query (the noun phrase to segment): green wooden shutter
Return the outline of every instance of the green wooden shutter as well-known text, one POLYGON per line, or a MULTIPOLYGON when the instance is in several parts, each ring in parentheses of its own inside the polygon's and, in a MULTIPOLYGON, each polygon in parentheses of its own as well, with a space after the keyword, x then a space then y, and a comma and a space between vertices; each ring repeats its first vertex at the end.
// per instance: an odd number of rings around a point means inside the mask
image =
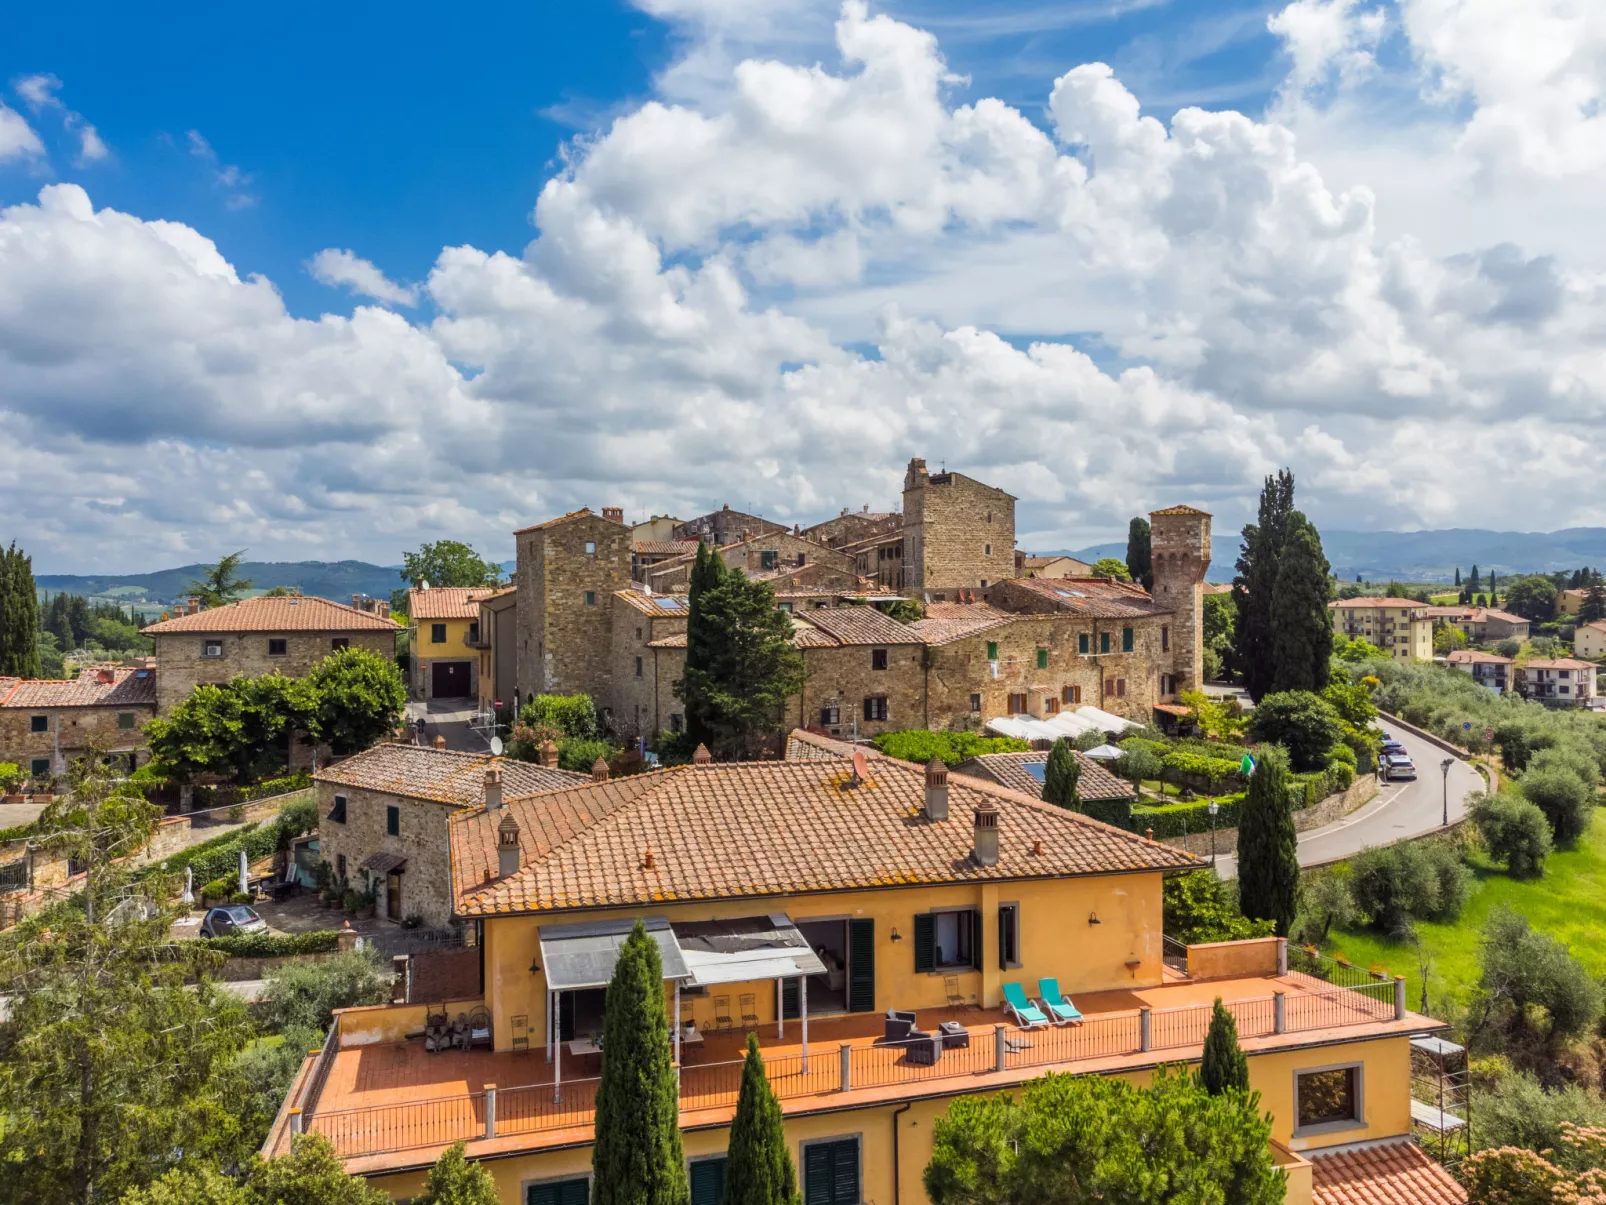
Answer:
POLYGON ((1134 647, 1134 630, 1130 627, 1124 627, 1122 630, 1122 651, 1127 652, 1133 651, 1134 647))
POLYGON ((914 951, 914 968, 917 973, 934 971, 935 967, 935 945, 934 941, 935 921, 934 915, 929 913, 915 914, 913 939, 914 951))
POLYGON ((526 1194, 526 1205, 587 1205, 589 1198, 589 1178, 582 1177, 574 1179, 530 1185, 526 1194))
POLYGON ((832 1174, 834 1162, 832 1144, 816 1143, 806 1148, 804 1155, 804 1205, 832 1205, 832 1174))
POLYGON ((726 1157, 698 1159, 689 1165, 690 1195, 690 1205, 719 1205, 724 1189, 726 1166, 726 1157))
POLYGON ((993 661, 998 659, 998 647, 996 642, 989 641, 986 645, 987 651, 987 660, 993 661))
POLYGON ((1085 633, 1078 634, 1078 650, 1080 654, 1088 654, 1090 650, 1089 634, 1085 633))
POLYGON ((1037 651, 1037 668, 1045 670, 1048 666, 1048 650, 1040 647, 1037 651))
POLYGON ((970 918, 972 933, 971 968, 980 971, 983 965, 984 937, 983 919, 981 911, 977 910, 970 913, 970 918))
POLYGON ((859 1177, 859 1144, 855 1138, 831 1144, 833 1157, 832 1186, 833 1205, 857 1205, 860 1200, 859 1177))
POLYGON ((875 1011, 874 923, 873 919, 850 919, 849 924, 849 973, 847 1011, 875 1011))
POLYGON ((1110 650, 1110 634, 1107 632, 1100 632, 1100 653, 1108 653, 1110 650))
POLYGON ((800 1001, 800 979, 794 976, 786 978, 781 981, 781 1016, 786 1020, 796 1019, 801 1016, 800 1001))

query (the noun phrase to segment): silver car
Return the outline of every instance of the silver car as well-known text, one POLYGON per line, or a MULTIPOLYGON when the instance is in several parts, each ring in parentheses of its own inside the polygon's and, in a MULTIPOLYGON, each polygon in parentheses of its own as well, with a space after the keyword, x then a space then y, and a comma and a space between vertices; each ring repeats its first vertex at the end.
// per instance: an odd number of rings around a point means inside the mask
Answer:
POLYGON ((244 905, 231 905, 211 908, 202 922, 199 931, 201 937, 220 937, 262 932, 268 930, 265 922, 251 907, 244 905))
POLYGON ((1416 779, 1416 770, 1412 761, 1405 753, 1398 754, 1388 754, 1384 756, 1384 776, 1386 780, 1405 779, 1416 779))

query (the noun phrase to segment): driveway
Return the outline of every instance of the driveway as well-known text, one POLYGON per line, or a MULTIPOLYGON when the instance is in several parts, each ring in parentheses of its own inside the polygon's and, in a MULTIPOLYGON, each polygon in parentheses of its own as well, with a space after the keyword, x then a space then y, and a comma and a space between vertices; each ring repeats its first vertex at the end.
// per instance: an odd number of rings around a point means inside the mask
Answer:
POLYGON ((417 721, 421 718, 425 721, 423 743, 432 744, 437 736, 445 737, 447 749, 484 754, 489 750, 490 733, 472 728, 471 723, 476 714, 477 700, 471 699, 443 699, 424 701, 409 701, 406 710, 407 719, 416 732, 417 721))
MULTIPOLYGON (((1316 866, 1350 856, 1365 848, 1388 845, 1438 829, 1443 824, 1446 783, 1440 764, 1451 756, 1433 743, 1383 723, 1383 727, 1404 745, 1419 773, 1416 780, 1383 784, 1377 797, 1354 812, 1329 825, 1298 835, 1299 860, 1302 867, 1316 866)), ((1486 788, 1482 777, 1467 763, 1455 758, 1448 773, 1448 816, 1452 823, 1465 816, 1467 796, 1486 788)), ((1235 859, 1221 856, 1216 869, 1222 878, 1235 877, 1235 859)))

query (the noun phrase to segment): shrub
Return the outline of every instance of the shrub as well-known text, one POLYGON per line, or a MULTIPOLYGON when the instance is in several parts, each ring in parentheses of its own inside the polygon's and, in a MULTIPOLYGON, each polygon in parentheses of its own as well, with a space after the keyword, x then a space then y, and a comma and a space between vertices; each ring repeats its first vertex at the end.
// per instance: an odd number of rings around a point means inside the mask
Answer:
POLYGON ((1166 878, 1163 885, 1164 932, 1186 944, 1193 944, 1271 936, 1276 925, 1270 920, 1249 920, 1238 909, 1234 885, 1219 879, 1213 870, 1202 869, 1166 878))
POLYGON ((1593 794, 1601 784, 1601 771, 1598 762, 1590 752, 1576 744, 1566 741, 1537 751, 1530 760, 1528 772, 1564 770, 1573 773, 1583 782, 1588 793, 1593 794))
POLYGON ((1351 890, 1348 875, 1339 867, 1308 872, 1302 876, 1299 913, 1291 933, 1298 940, 1309 943, 1325 941, 1333 928, 1345 929, 1354 925, 1361 918, 1351 890))
POLYGON ((1446 843, 1433 841, 1414 841, 1383 848, 1365 849, 1351 861, 1351 888, 1356 905, 1367 918, 1371 926, 1396 937, 1410 936, 1415 919, 1447 921, 1459 916, 1470 890, 1470 877, 1454 849, 1446 843))
POLYGON ((606 763, 618 753, 617 749, 604 740, 592 739, 567 738, 559 743, 559 767, 570 771, 589 774, 599 758, 606 763))
POLYGON ((392 974, 374 949, 364 948, 318 962, 294 962, 270 969, 267 974, 266 996, 259 1008, 268 1027, 282 1030, 294 1027, 327 1032, 335 1009, 385 1003, 390 997, 392 974))
POLYGON ((1502 792, 1495 795, 1481 794, 1473 798, 1470 815, 1493 859, 1505 864, 1509 873, 1515 877, 1535 877, 1543 873, 1543 862, 1553 848, 1549 821, 1539 808, 1516 792, 1502 792))
POLYGON ((1530 1006, 1538 1005, 1550 1020, 1546 1038, 1552 1045, 1586 1031, 1601 1014, 1602 1005, 1601 986, 1560 942, 1531 928, 1526 919, 1503 904, 1488 917, 1482 934, 1480 986, 1489 999, 1491 1015, 1499 1017, 1510 1031, 1520 1033, 1530 1027, 1530 1006))
POLYGON ((246 958, 273 958, 335 952, 338 948, 339 933, 335 930, 320 930, 287 935, 257 933, 202 939, 204 944, 231 957, 246 958))
POLYGON ((1550 825, 1553 838, 1558 845, 1571 845, 1589 828, 1593 803, 1588 788, 1575 772, 1558 766, 1550 769, 1530 769, 1522 778, 1519 785, 1523 795, 1543 812, 1550 825))
POLYGON ((237 884, 237 878, 223 876, 206 883, 201 889, 200 896, 203 900, 220 901, 228 901, 235 892, 237 884))
POLYGON ((27 779, 26 775, 18 764, 10 762, 0 762, 0 794, 14 794, 27 779))
POLYGON ((1500 1077, 1492 1087, 1479 1093, 1476 1135, 1479 1147, 1516 1146, 1534 1151, 1559 1148, 1563 1124, 1590 1125, 1606 1124, 1606 1101, 1575 1083, 1549 1092, 1534 1075, 1523 1072, 1510 1072, 1500 1077))
POLYGON ((1250 717, 1250 733, 1256 740, 1283 745, 1288 750, 1294 771, 1306 772, 1325 768, 1330 749, 1342 736, 1342 722, 1334 708, 1318 695, 1304 691, 1286 691, 1267 695, 1258 703, 1250 717))
POLYGON ((951 766, 975 756, 991 753, 1028 751, 1031 745, 1024 740, 1006 737, 985 737, 969 732, 934 732, 923 730, 907 730, 881 734, 872 741, 878 749, 887 756, 924 765, 934 756, 951 766))
POLYGON ((310 773, 305 772, 265 780, 242 791, 243 801, 250 801, 309 789, 312 785, 310 773))
POLYGON ((1166 754, 1161 760, 1166 772, 1166 780, 1192 785, 1196 782, 1205 783, 1202 789, 1213 790, 1219 784, 1242 785, 1244 780, 1239 768, 1240 760, 1218 757, 1209 757, 1187 751, 1179 750, 1166 754))
POLYGON ((1112 768, 1117 775, 1134 782, 1159 780, 1165 769, 1162 759, 1147 747, 1150 742, 1134 743, 1135 747, 1128 748, 1123 746, 1123 755, 1113 763, 1112 768))
POLYGON ((589 695, 581 693, 572 695, 543 694, 534 696, 521 710, 518 718, 523 724, 535 727, 555 728, 567 737, 580 740, 595 740, 602 734, 594 701, 589 695))
MULTIPOLYGON (((1170 838, 1188 834, 1197 835, 1210 832, 1211 820, 1208 810, 1209 799, 1156 806, 1137 805, 1130 808, 1130 828, 1139 832, 1152 828, 1155 838, 1170 838)), ((1219 811, 1214 823, 1217 829, 1236 828, 1244 793, 1218 797, 1219 811)))

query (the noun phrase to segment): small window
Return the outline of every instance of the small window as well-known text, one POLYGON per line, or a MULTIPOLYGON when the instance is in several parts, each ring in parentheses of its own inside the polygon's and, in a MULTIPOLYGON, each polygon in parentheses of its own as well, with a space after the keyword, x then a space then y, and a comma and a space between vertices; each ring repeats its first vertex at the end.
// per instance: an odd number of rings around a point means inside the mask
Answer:
POLYGON ((681 732, 684 728, 684 718, 683 714, 675 713, 670 714, 670 727, 672 732, 681 732))
POLYGON ((347 877, 347 862, 346 855, 342 854, 337 854, 336 867, 337 878, 342 881, 345 881, 347 877))
POLYGON ((444 623, 435 623, 431 625, 431 643, 439 644, 446 643, 447 637, 447 625, 444 623))
POLYGON ((806 554, 800 551, 796 556, 796 565, 803 568, 806 564, 806 554))
POLYGON ((885 671, 888 667, 888 650, 883 648, 871 649, 871 670, 876 671, 885 671))
POLYGON ((594 541, 586 541, 584 544, 584 552, 589 555, 595 553, 596 549, 596 545, 594 541))
POLYGON ((1123 627, 1121 637, 1121 646, 1123 652, 1130 652, 1134 650, 1134 629, 1130 627, 1123 627))
POLYGON ((351 647, 349 637, 341 637, 335 637, 331 639, 331 650, 338 651, 351 647))
POLYGON ((688 1165, 690 1189, 690 1205, 719 1205, 724 1193, 726 1162, 725 1155, 691 1160, 688 1165))
POLYGON ((1062 702, 1067 705, 1079 705, 1081 702, 1081 687, 1078 685, 1065 685, 1062 691, 1062 702))
POLYGON ((823 707, 820 711, 820 726, 830 728, 840 725, 840 707, 823 707))
POLYGON ((1023 693, 1011 693, 1008 697, 1008 714, 1012 715, 1025 714, 1028 709, 1027 695, 1023 693))
POLYGON ((49 719, 48 715, 32 715, 30 718, 30 732, 37 733, 47 732, 49 729, 49 719))
POLYGON ((978 693, 973 693, 969 695, 970 711, 973 713, 980 713, 982 709, 982 696, 978 693))
POLYGON ((287 656, 287 638, 269 638, 267 642, 267 651, 269 656, 287 656))
POLYGON ((998 646, 996 642, 989 640, 986 644, 986 656, 987 660, 992 661, 998 660, 998 646))
POLYGON ((803 1205, 860 1205, 860 1167, 859 1138, 853 1137, 834 1141, 807 1143, 802 1149, 804 1193, 803 1205))
POLYGON ((33 778, 38 779, 48 776, 51 771, 51 763, 49 758, 34 758, 30 764, 30 774, 33 778))
POLYGON ((984 544, 984 555, 991 556, 991 547, 990 543, 988 544, 984 544))
POLYGON ((979 584, 981 588, 986 588, 988 584, 988 579, 980 579, 979 584))
POLYGON ((886 696, 868 696, 863 701, 863 717, 866 722, 877 721, 886 721, 888 717, 888 701, 886 696))
POLYGON ((585 591, 584 596, 584 606, 591 607, 596 605, 597 596, 595 591, 585 591))
POLYGON ((1002 970, 1021 966, 1020 949, 1020 906, 1016 904, 1001 904, 998 910, 999 944, 999 965, 1002 970))
POLYGON ((1100 654, 1109 653, 1111 648, 1110 632, 1100 632, 1100 650, 1100 654))
POLYGON ((569 1179, 531 1184, 526 1189, 525 1205, 589 1205, 589 1177, 578 1177, 569 1179))
POLYGON ((643 630, 639 625, 635 630, 635 639, 639 642, 643 640, 643 630))
POLYGON ((468 639, 470 644, 478 644, 480 639, 479 634, 479 625, 477 620, 469 623, 468 639))
POLYGON ((1127 680, 1123 678, 1105 678, 1105 693, 1107 698, 1125 697, 1127 680))
POLYGON ((1085 633, 1078 634, 1078 650, 1079 654, 1085 655, 1090 652, 1090 641, 1089 634, 1085 633))
POLYGON ((917 973, 964 968, 980 969, 981 942, 981 913, 973 909, 916 913, 913 926, 914 968, 917 973))
POLYGON ((1038 669, 1046 669, 1048 666, 1048 649, 1039 647, 1036 651, 1036 664, 1038 669))
POLYGON ((790 600, 777 603, 777 609, 790 615, 793 611, 793 604, 790 600))
POLYGON ((336 794, 334 799, 332 808, 327 817, 330 821, 344 824, 347 820, 347 796, 336 794))
POLYGON ((388 836, 399 836, 399 807, 392 805, 387 805, 386 812, 386 830, 388 836))
POLYGON ((1049 696, 1044 698, 1044 713, 1050 715, 1057 714, 1060 709, 1060 701, 1052 696, 1049 696))
POLYGON ((1340 1127, 1359 1120, 1359 1067, 1350 1066, 1296 1074, 1297 1133, 1309 1127, 1340 1127))
POLYGON ((639 678, 644 677, 644 658, 638 655, 635 659, 635 676, 639 678))
POLYGON ((1166 652, 1170 651, 1170 634, 1168 625, 1162 625, 1160 630, 1161 632, 1161 648, 1162 652, 1166 652))
POLYGON ((223 642, 220 640, 206 640, 203 645, 203 656, 209 658, 219 658, 223 656, 223 642))
POLYGON ((133 729, 135 725, 135 717, 134 713, 119 713, 117 716, 117 727, 124 730, 133 729))
POLYGON ((766 571, 773 570, 777 567, 778 559, 778 551, 772 550, 766 550, 760 552, 761 570, 766 571))

